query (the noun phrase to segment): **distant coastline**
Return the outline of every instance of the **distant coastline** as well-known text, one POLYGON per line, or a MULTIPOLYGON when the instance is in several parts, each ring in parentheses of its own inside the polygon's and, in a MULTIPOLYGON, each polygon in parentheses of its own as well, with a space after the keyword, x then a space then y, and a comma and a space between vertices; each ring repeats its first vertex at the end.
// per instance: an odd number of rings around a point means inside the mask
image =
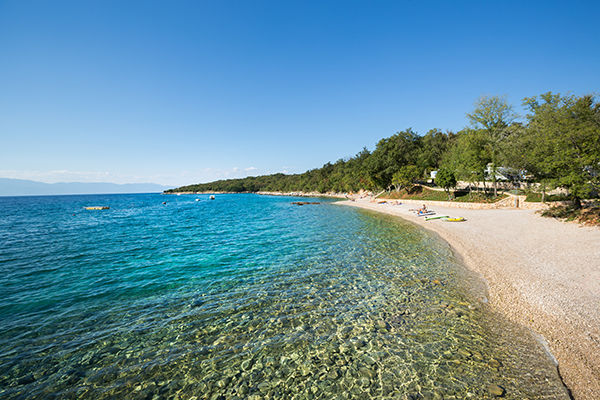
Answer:
POLYGON ((281 192, 259 191, 255 192, 247 191, 238 192, 216 191, 202 191, 168 192, 166 191, 162 194, 171 195, 188 195, 192 194, 197 195, 225 194, 254 194, 263 195, 278 196, 301 197, 326 197, 343 199, 348 197, 348 194, 344 193, 330 193, 308 192, 281 192))
POLYGON ((237 192, 215 191, 189 191, 175 192, 165 191, 161 193, 167 195, 199 195, 220 194, 231 194, 248 193, 252 193, 250 192, 237 192))
POLYGON ((145 193, 160 193, 166 190, 168 186, 151 183, 136 183, 120 184, 105 182, 70 182, 48 183, 29 180, 6 178, 0 178, 0 196, 30 196, 53 195, 71 195, 94 194, 122 194, 145 193))

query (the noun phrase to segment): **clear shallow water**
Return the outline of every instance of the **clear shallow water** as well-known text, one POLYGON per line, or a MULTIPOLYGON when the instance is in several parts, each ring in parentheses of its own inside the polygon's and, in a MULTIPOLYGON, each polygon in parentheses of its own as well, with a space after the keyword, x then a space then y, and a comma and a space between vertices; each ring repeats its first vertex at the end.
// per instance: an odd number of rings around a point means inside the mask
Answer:
POLYGON ((542 348, 528 332, 501 319, 480 302, 479 282, 464 271, 445 244, 433 235, 398 219, 331 204, 292 206, 290 198, 249 195, 220 195, 212 202, 207 196, 101 195, 0 198, 0 398, 83 398, 282 399, 383 398, 414 399, 493 398, 491 384, 505 388, 505 398, 553 399, 568 398, 555 369, 542 348), (110 205, 110 211, 83 211, 86 205, 110 205))

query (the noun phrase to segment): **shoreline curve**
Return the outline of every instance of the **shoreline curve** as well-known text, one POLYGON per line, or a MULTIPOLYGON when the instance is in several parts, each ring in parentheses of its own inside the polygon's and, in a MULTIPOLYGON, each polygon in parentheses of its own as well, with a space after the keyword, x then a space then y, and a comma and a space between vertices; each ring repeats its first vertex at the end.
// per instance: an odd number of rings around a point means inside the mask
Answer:
POLYGON ((354 201, 347 200, 334 203, 398 216, 436 233, 450 245, 463 260, 467 268, 481 275, 487 285, 490 305, 510 320, 527 327, 545 339, 558 363, 558 372, 567 388, 575 399, 600 399, 600 228, 584 227, 539 216, 532 210, 520 210, 500 209, 495 210, 455 209, 436 206, 434 210, 440 215, 463 216, 467 221, 459 223, 452 223, 441 220, 426 221, 409 210, 415 205, 370 202, 368 198, 354 201))

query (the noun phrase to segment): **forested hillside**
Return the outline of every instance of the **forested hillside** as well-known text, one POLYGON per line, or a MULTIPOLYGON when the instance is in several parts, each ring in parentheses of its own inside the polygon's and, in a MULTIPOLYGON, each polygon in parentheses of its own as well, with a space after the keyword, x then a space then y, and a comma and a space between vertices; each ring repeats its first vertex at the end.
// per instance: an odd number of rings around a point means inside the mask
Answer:
POLYGON ((474 111, 467 114, 471 126, 455 133, 433 129, 421 136, 409 128, 379 141, 372 152, 365 148, 352 157, 325 164, 320 168, 293 175, 280 174, 215 181, 210 183, 190 185, 167 191, 167 193, 220 191, 229 192, 282 191, 352 192, 362 189, 375 190, 407 187, 428 176, 430 171, 437 170, 443 178, 442 186, 452 186, 456 180, 475 182, 488 181, 490 189, 495 194, 495 173, 485 173, 489 165, 494 172, 499 167, 514 171, 516 176, 540 183, 545 190, 558 187, 566 188, 576 201, 598 192, 600 181, 600 105, 593 96, 565 96, 550 92, 522 100, 527 112, 519 122, 511 106, 501 97, 482 97, 476 102, 474 111))

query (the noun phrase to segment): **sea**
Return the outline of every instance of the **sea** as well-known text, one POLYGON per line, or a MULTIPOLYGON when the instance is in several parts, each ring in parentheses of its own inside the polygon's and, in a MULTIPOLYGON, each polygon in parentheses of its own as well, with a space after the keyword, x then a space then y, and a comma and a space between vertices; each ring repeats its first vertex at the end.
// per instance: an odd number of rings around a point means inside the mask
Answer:
POLYGON ((404 220, 337 204, 334 200, 235 194, 199 195, 123 194, 22 197, 0 197, 0 399, 489 399, 499 396, 511 399, 569 399, 552 358, 532 332, 503 318, 488 305, 483 279, 466 269, 458 256, 438 236, 404 220), (107 210, 85 210, 89 206, 108 206, 107 210), (293 201, 319 202, 299 206, 293 201))

